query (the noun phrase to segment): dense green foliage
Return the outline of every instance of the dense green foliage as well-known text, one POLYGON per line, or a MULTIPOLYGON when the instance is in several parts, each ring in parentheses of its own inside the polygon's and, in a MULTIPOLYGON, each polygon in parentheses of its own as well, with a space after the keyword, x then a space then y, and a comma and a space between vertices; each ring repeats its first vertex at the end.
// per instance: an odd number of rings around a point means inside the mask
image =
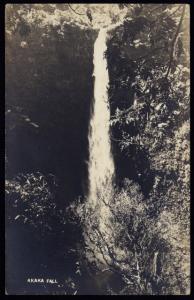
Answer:
MULTIPOLYGON (((130 10, 125 22, 110 35, 109 46, 107 53, 110 73, 110 100, 112 111, 112 138, 114 149, 122 155, 126 155, 132 161, 131 152, 136 153, 135 158, 138 164, 139 153, 143 152, 149 163, 150 169, 140 171, 139 177, 146 177, 149 172, 154 173, 154 181, 152 187, 144 200, 148 207, 148 212, 154 223, 158 218, 168 226, 168 239, 172 250, 171 257, 166 254, 166 263, 175 265, 174 272, 172 269, 166 273, 168 284, 176 285, 170 288, 170 293, 182 293, 188 284, 188 272, 187 268, 189 259, 189 207, 190 197, 189 192, 190 188, 189 169, 190 171, 189 146, 189 66, 188 8, 183 5, 172 6, 168 5, 141 5, 130 10), (184 251, 188 252, 188 256, 183 255, 184 251), (182 243, 182 248, 177 242, 182 243), (174 276, 180 279, 174 280, 174 276)), ((165 262, 161 263, 165 266, 165 262)))
MULTIPOLYGON (((168 207, 175 210, 178 218, 180 209, 188 211, 189 199, 189 87, 189 44, 187 16, 184 5, 175 6, 167 5, 142 5, 137 12, 137 7, 131 10, 129 16, 121 27, 115 30, 109 42, 108 57, 111 81, 110 92, 110 101, 112 109, 112 138, 115 148, 130 155, 130 150, 135 148, 138 160, 138 152, 143 150, 155 175, 155 179, 149 200, 151 202, 155 199, 154 203, 149 204, 160 214, 160 208, 168 207), (174 197, 170 196, 174 189, 174 197), (154 15, 150 12, 155 8, 154 15), (171 51, 174 52, 171 58, 171 51)), ((147 175, 139 173, 140 177, 147 175)))
POLYGON ((48 176, 48 178, 39 173, 35 174, 18 175, 14 180, 10 181, 6 181, 6 192, 7 196, 6 198, 7 218, 9 223, 16 223, 27 224, 38 230, 40 235, 42 236, 57 229, 55 220, 59 222, 65 223, 64 214, 62 214, 62 210, 59 210, 56 206, 55 199, 56 185, 55 180, 53 175, 48 176))

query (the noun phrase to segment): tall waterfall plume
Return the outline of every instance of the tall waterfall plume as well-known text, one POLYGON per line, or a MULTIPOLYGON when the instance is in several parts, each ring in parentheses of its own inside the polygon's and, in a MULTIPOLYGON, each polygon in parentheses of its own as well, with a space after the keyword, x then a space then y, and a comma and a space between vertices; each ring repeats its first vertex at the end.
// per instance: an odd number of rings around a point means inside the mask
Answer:
POLYGON ((107 66, 107 61, 105 56, 105 52, 107 49, 106 41, 107 37, 107 29, 104 28, 100 29, 94 47, 94 57, 93 55, 94 72, 93 74, 95 79, 94 86, 94 103, 93 110, 90 123, 89 138, 89 151, 90 155, 89 162, 89 191, 88 200, 94 209, 97 205, 101 210, 104 205, 100 201, 99 197, 105 188, 111 187, 114 175, 114 165, 112 156, 111 151, 111 147, 109 131, 110 117, 110 111, 109 107, 108 96, 109 76, 107 66))

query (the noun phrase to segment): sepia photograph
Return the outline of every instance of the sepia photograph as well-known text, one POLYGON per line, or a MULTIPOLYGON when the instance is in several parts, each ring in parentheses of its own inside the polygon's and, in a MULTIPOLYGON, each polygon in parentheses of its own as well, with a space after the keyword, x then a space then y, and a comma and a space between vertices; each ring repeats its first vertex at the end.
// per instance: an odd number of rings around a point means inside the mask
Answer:
POLYGON ((94 3, 10 3, 5 5, 5 295, 190 295, 190 151, 190 5, 186 3, 94 3))

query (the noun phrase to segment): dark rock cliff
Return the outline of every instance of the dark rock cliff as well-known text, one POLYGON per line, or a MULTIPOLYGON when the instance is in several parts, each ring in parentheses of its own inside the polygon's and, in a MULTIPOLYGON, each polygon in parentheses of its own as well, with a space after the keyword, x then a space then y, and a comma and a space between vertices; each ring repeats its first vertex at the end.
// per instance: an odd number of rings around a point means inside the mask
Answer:
POLYGON ((6 47, 6 152, 8 160, 7 176, 11 178, 20 172, 34 172, 38 170, 45 174, 52 173, 60 180, 60 185, 64 190, 65 199, 61 200, 63 206, 65 201, 69 202, 77 196, 82 195, 87 187, 87 166, 86 162, 88 158, 88 128, 90 112, 90 106, 93 95, 93 80, 92 76, 93 68, 93 47, 97 32, 85 29, 83 30, 76 26, 64 25, 63 35, 59 34, 57 27, 52 27, 48 35, 43 27, 38 29, 32 27, 28 30, 17 30, 11 37, 7 36, 6 47))

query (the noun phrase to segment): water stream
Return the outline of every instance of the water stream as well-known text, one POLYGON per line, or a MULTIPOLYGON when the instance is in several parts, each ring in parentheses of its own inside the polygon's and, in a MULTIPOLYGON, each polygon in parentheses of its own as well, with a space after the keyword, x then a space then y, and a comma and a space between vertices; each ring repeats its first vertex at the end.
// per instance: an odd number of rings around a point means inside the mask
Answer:
MULTIPOLYGON (((107 38, 107 29, 105 28, 100 29, 94 47, 94 54, 93 58, 94 70, 93 74, 95 79, 94 84, 94 101, 90 124, 89 139, 89 151, 90 155, 89 162, 89 191, 88 200, 93 208, 99 209, 101 216, 106 214, 107 212, 105 203, 101 199, 105 189, 111 191, 114 174, 114 164, 111 151, 111 147, 109 131, 110 117, 110 113, 108 97, 109 77, 107 66, 107 61, 105 55, 107 48, 106 42, 107 38)), ((106 199, 107 201, 111 199, 106 199)))

